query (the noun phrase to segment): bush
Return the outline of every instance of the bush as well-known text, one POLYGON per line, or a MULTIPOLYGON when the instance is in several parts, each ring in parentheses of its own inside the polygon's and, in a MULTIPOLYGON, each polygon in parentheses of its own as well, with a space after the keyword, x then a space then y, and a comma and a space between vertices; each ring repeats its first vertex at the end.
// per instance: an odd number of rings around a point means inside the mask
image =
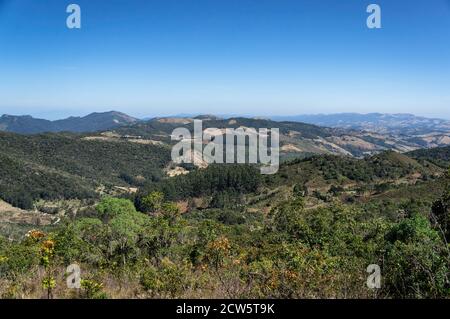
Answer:
POLYGON ((448 260, 445 255, 446 249, 437 232, 431 228, 429 221, 424 216, 414 216, 394 226, 392 230, 386 236, 388 243, 385 255, 385 261, 383 267, 386 288, 392 296, 403 298, 440 298, 446 296, 447 278, 449 270, 448 265, 448 260))
POLYGON ((124 214, 128 214, 137 213, 133 203, 127 199, 123 199, 107 197, 102 200, 96 207, 96 210, 100 218, 107 221, 119 215, 124 214))
POLYGON ((146 268, 146 269, 141 276, 140 282, 143 288, 153 297, 166 297, 175 298, 180 297, 189 286, 190 280, 190 264, 183 262, 177 264, 165 257, 161 262, 161 266, 157 269, 151 266, 146 268))

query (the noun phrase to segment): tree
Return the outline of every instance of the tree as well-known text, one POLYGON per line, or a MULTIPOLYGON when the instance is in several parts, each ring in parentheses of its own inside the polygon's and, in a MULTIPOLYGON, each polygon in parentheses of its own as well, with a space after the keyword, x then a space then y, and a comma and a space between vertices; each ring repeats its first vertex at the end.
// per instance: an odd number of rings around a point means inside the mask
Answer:
POLYGON ((166 202, 161 205, 161 210, 164 217, 165 218, 169 221, 169 225, 173 225, 174 223, 180 215, 180 210, 176 203, 170 202, 166 202))
POLYGON ((156 268, 151 266, 146 269, 141 276, 140 281, 141 286, 149 293, 153 296, 176 298, 182 295, 182 294, 188 287, 190 283, 189 278, 191 265, 183 261, 179 263, 175 263, 167 258, 163 258, 160 263, 160 267, 156 268))
POLYGON ((46 240, 41 243, 40 254, 41 252, 41 264, 45 269, 45 275, 43 281, 42 279, 42 284, 43 288, 47 291, 47 299, 53 298, 52 292, 56 285, 56 281, 53 274, 54 272, 53 266, 55 242, 51 238, 47 238, 46 240))
POLYGON ((436 228, 441 232, 447 242, 450 242, 450 189, 447 193, 443 195, 440 199, 433 203, 432 210, 432 222, 436 224, 436 228))
POLYGON ((133 203, 129 200, 116 198, 106 197, 96 206, 96 210, 99 216, 102 220, 107 221, 119 215, 124 214, 128 214, 137 213, 133 203))
POLYGON ((308 187, 304 184, 296 184, 293 189, 293 192, 294 196, 300 197, 304 197, 308 196, 308 187))
POLYGON ((110 248, 114 256, 120 257, 124 266, 130 258, 137 258, 139 254, 139 250, 137 244, 140 237, 140 234, 144 232, 144 227, 148 217, 139 213, 136 212, 128 214, 121 214, 113 218, 108 224, 110 231, 110 248))
POLYGON ((278 232, 283 233, 293 240, 297 240, 305 237, 307 229, 308 228, 303 219, 301 215, 302 215, 304 207, 304 201, 301 197, 297 197, 297 198, 286 201, 282 203, 278 206, 273 209, 271 213, 273 215, 272 224, 273 230, 278 232))
POLYGON ((445 246, 442 241, 437 232, 431 228, 429 221, 423 216, 416 215, 401 222, 395 225, 392 229, 386 236, 388 242, 384 258, 385 261, 383 267, 386 288, 390 295, 403 298, 440 298, 446 296, 446 287, 448 279, 448 261, 445 257, 445 246))
POLYGON ((164 200, 164 194, 158 191, 154 191, 143 197, 141 201, 143 208, 145 211, 153 213, 159 211, 162 207, 164 200))

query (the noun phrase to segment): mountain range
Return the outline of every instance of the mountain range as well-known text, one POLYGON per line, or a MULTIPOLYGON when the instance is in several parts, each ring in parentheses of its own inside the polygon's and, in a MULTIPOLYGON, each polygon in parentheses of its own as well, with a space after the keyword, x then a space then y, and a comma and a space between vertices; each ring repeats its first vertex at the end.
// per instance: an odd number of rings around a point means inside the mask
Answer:
MULTIPOLYGON (((406 152, 424 148, 440 147, 450 145, 450 131, 446 132, 432 129, 416 134, 390 133, 345 128, 327 127, 293 121, 275 121, 267 119, 236 117, 224 119, 211 116, 199 116, 203 121, 203 128, 216 128, 220 129, 231 128, 280 128, 280 153, 282 157, 298 157, 298 155, 325 154, 347 155, 360 157, 388 150, 393 150, 399 152, 406 152)), ((129 126, 117 127, 109 132, 97 133, 105 138, 105 135, 118 137, 131 136, 137 136, 148 142, 157 142, 170 143, 171 132, 178 127, 184 127, 192 131, 194 118, 182 117, 171 117, 167 118, 155 118, 148 121, 142 121, 129 126)))
POLYGON ((97 113, 92 113, 83 117, 71 117, 64 119, 52 121, 44 119, 40 119, 27 115, 22 116, 6 115, 2 115, 0 118, 0 131, 6 131, 24 134, 33 134, 45 132, 60 132, 64 131, 71 132, 90 132, 109 129, 120 126, 134 123, 139 120, 120 112, 110 111, 111 112, 97 113))
MULTIPOLYGON (((284 116, 256 117, 246 116, 246 118, 263 119, 268 119, 279 122, 301 122, 325 127, 350 129, 354 130, 367 131, 375 133, 403 135, 413 135, 428 134, 433 132, 446 133, 450 132, 450 120, 422 117, 411 114, 357 113, 336 113, 334 114, 319 114, 284 116)), ((27 134, 32 134, 46 132, 90 132, 106 130, 125 125, 133 124, 140 121, 150 121, 155 119, 148 117, 139 119, 118 111, 111 111, 100 113, 92 113, 83 117, 71 117, 64 119, 52 121, 33 117, 29 115, 18 116, 5 114, 0 117, 0 131, 6 131, 27 134)), ((169 117, 165 119, 176 118, 221 119, 242 118, 245 116, 238 116, 224 115, 219 117, 211 115, 204 115, 184 114, 169 117)))
MULTIPOLYGON (((93 117, 71 119, 85 129, 101 128, 94 132, 50 132, 35 134, 0 133, 0 297, 11 298, 17 296, 36 298, 49 293, 44 280, 48 273, 55 282, 54 296, 63 298, 84 297, 88 288, 83 284, 78 296, 66 290, 65 268, 73 261, 81 263, 89 285, 102 288, 100 298, 180 297, 259 298, 267 293, 274 298, 328 298, 371 297, 374 292, 366 290, 364 273, 368 263, 383 263, 383 290, 377 291, 376 298, 409 298, 413 296, 447 298, 449 223, 449 184, 450 146, 430 149, 423 148, 448 141, 448 133, 431 130, 425 134, 407 135, 322 126, 300 122, 236 117, 224 119, 213 116, 156 118, 145 121, 126 117, 123 126, 115 114, 98 115, 98 128, 95 120, 84 126, 82 122, 93 117), (262 176, 255 165, 212 164, 204 166, 174 163, 171 159, 172 133, 175 128, 193 129, 195 118, 203 119, 203 128, 279 128, 282 161, 277 174, 262 176), (17 288, 9 288, 11 279, 18 280, 17 288), (49 260, 50 267, 43 267, 43 260, 49 260), (234 295, 224 294, 227 286, 234 295)), ((71 126, 52 128, 68 130, 71 126)), ((22 130, 31 128, 15 126, 22 130)))
POLYGON ((271 119, 239 117, 224 118, 211 115, 187 116, 178 116, 141 120, 119 112, 113 111, 101 113, 93 113, 83 117, 70 117, 66 119, 52 121, 25 116, 3 115, 0 119, 0 131, 6 131, 23 134, 34 134, 46 132, 67 132, 88 134, 91 140, 112 141, 127 139, 133 142, 171 145, 171 132, 178 127, 185 127, 192 130, 194 118, 203 120, 203 128, 209 128, 213 127, 218 129, 246 127, 259 128, 280 128, 280 149, 282 157, 295 157, 314 154, 326 154, 347 155, 359 157, 389 150, 400 152, 406 152, 424 148, 440 147, 450 145, 450 122, 442 119, 432 119, 406 114, 388 114, 372 113, 368 114, 346 113, 326 115, 305 115, 289 117, 275 117, 271 119))
POLYGON ((450 132, 450 121, 443 119, 422 117, 409 114, 393 114, 371 113, 366 114, 354 113, 339 113, 335 114, 321 114, 309 115, 287 116, 275 116, 270 118, 279 121, 295 121, 313 124, 321 126, 331 127, 335 127, 368 131, 380 133, 403 134, 427 134, 431 132, 450 132))

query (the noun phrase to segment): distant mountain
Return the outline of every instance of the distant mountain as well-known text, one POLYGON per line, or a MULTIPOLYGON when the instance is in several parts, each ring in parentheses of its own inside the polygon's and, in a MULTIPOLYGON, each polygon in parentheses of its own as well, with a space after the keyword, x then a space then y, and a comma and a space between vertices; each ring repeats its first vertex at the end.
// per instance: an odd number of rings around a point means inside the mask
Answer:
POLYGON ((24 134, 33 134, 45 132, 60 132, 64 131, 73 132, 90 132, 107 130, 112 129, 117 127, 134 123, 139 120, 120 112, 110 111, 111 112, 97 113, 92 113, 83 117, 70 117, 66 119, 51 121, 43 119, 38 119, 28 115, 22 116, 6 115, 0 116, 0 131, 6 131, 24 134))
POLYGON ((385 114, 375 113, 367 114, 347 113, 327 115, 308 115, 288 117, 274 117, 270 119, 238 117, 225 118, 212 115, 198 115, 194 117, 174 117, 154 118, 146 121, 137 119, 122 113, 112 111, 103 113, 93 113, 84 117, 71 117, 62 120, 52 121, 25 116, 3 115, 0 119, 0 131, 7 131, 24 134, 33 134, 45 132, 56 132, 91 133, 94 140, 113 141, 126 139, 134 142, 164 145, 172 145, 171 135, 174 128, 183 127, 193 131, 193 119, 203 119, 203 128, 213 127, 221 129, 245 127, 260 128, 280 128, 280 150, 282 157, 286 158, 317 154, 326 154, 349 155, 358 157, 375 154, 384 151, 391 150, 399 152, 407 152, 424 148, 442 147, 450 145, 450 121, 439 119, 430 119, 407 114, 385 114))
MULTIPOLYGON (((326 154, 349 155, 359 157, 378 153, 384 151, 391 150, 399 152, 406 152, 418 149, 445 146, 450 145, 450 132, 435 132, 427 134, 405 134, 383 133, 346 128, 332 128, 294 121, 276 121, 264 119, 237 117, 225 119, 209 116, 197 116, 203 119, 203 128, 209 128, 213 127, 217 129, 247 127, 258 128, 280 128, 280 152, 282 157, 295 157, 313 154, 326 154)), ((166 118, 157 118, 147 121, 142 121, 135 124, 114 129, 107 138, 104 132, 98 138, 116 139, 137 137, 142 140, 141 142, 170 144, 171 132, 178 127, 184 127, 192 132, 194 118, 168 117, 166 118)))
POLYGON ((387 133, 409 135, 428 134, 432 132, 450 132, 450 121, 442 119, 429 118, 421 117, 410 114, 393 114, 371 113, 367 114, 351 113, 338 113, 336 114, 323 114, 309 115, 287 116, 275 116, 270 118, 279 121, 295 121, 330 127, 336 127, 349 129, 364 130, 379 133, 387 133))

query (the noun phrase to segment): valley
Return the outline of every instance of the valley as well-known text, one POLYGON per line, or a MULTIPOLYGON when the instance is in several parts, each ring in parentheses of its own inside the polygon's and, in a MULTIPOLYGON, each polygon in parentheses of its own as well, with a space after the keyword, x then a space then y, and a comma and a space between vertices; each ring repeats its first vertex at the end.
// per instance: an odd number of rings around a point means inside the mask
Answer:
MULTIPOLYGON (((40 281, 51 275, 55 282, 50 293, 57 298, 345 298, 446 297, 449 259, 445 243, 448 239, 450 146, 429 148, 401 137, 339 128, 329 128, 302 123, 243 118, 221 119, 210 116, 202 116, 204 127, 279 127, 281 136, 281 165, 276 175, 261 175, 257 164, 212 164, 208 165, 176 164, 170 161, 171 133, 176 126, 192 129, 193 118, 157 118, 95 132, 60 132, 32 134, 0 133, 0 293, 3 298, 43 297, 40 281), (84 286, 76 293, 65 287, 61 275, 66 265, 78 263, 83 271, 84 286), (384 286, 376 295, 364 286, 366 266, 375 263, 383 268, 384 286), (437 275, 433 280, 423 278, 423 271, 437 275), (28 273, 35 273, 35 280, 30 280, 28 273), (50 261, 42 265, 43 256, 50 261)), ((445 145, 445 138, 435 145, 445 145)))

